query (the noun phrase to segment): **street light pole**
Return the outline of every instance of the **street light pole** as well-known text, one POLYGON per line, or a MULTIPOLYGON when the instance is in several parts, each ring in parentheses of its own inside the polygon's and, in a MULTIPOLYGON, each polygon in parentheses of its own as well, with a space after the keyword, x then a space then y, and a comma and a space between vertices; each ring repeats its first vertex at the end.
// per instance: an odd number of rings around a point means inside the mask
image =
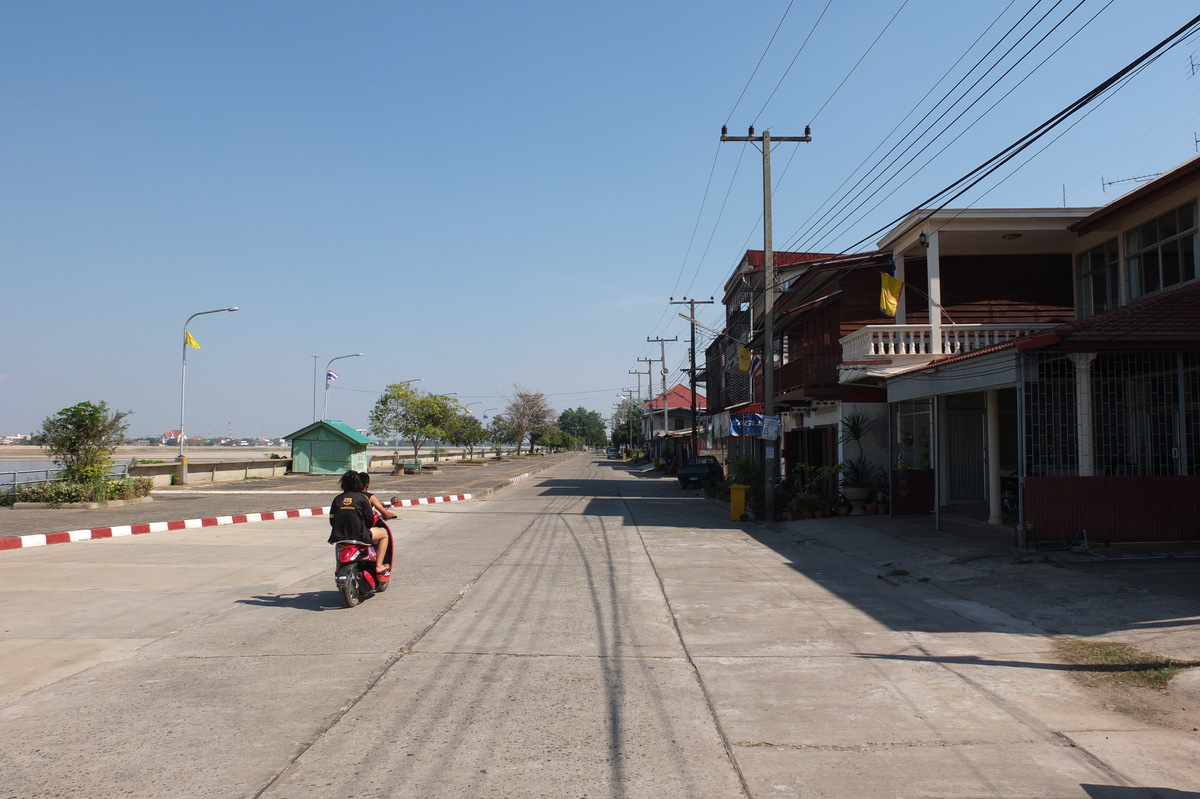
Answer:
POLYGON ((184 430, 186 399, 186 369, 187 351, 189 346, 199 347, 188 331, 188 326, 192 320, 198 316, 222 312, 238 312, 238 307, 234 306, 226 308, 217 309, 196 313, 187 318, 183 329, 185 333, 182 352, 181 397, 181 403, 179 437, 179 480, 181 484, 187 483, 187 463, 185 455, 185 446, 186 436, 184 430))
POLYGON ((354 357, 361 357, 364 353, 356 353, 347 355, 335 357, 328 362, 326 370, 324 402, 321 419, 326 420, 328 401, 328 394, 331 382, 329 375, 330 367, 334 361, 354 357))

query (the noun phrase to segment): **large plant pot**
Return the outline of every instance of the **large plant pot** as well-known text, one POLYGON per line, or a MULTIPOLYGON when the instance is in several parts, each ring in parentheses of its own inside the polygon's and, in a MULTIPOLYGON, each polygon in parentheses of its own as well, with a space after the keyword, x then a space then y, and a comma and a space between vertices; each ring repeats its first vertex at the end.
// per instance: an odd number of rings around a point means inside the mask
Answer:
POLYGON ((850 503, 852 508, 849 515, 854 516, 866 515, 864 508, 865 503, 873 496, 873 489, 868 486, 843 486, 843 494, 850 503))

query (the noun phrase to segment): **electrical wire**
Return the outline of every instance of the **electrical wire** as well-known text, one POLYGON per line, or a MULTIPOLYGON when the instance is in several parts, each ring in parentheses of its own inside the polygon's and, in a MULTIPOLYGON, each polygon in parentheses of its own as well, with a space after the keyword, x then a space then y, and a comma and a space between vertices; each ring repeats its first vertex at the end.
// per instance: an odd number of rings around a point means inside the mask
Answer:
POLYGON ((949 203, 974 186, 1074 115, 1112 89, 1124 84, 1126 78, 1138 74, 1165 54, 1195 35, 1200 24, 1200 16, 1197 16, 1079 98, 958 179, 906 213, 851 245, 848 249, 853 249, 891 229, 913 214, 928 209, 935 203, 941 203, 914 222, 899 235, 905 235, 945 208, 949 203))
MULTIPOLYGON (((927 151, 1021 64, 1056 30, 1078 11, 1086 0, 1082 0, 1021 55, 997 78, 954 117, 946 122, 946 114, 960 104, 1022 44, 1026 41, 1064 0, 1058 0, 1023 33, 948 106, 946 112, 931 121, 917 135, 911 136, 962 84, 1017 28, 1037 8, 1037 3, 1025 13, 977 63, 919 122, 907 131, 904 138, 913 137, 897 154, 896 150, 904 140, 898 141, 884 158, 896 153, 885 165, 881 159, 815 223, 802 234, 808 236, 803 247, 819 236, 830 236, 840 227, 850 224, 850 215, 858 211, 901 175, 913 162, 927 151), (830 219, 836 213, 841 219, 828 231, 813 231, 816 227, 830 219), (897 168, 896 163, 906 156, 907 160, 897 168), (941 128, 925 141, 937 125, 941 128), (877 171, 864 187, 862 182, 877 171), (848 206, 857 201, 857 205, 847 211, 848 206)), ((1107 4, 999 99, 956 135, 936 153, 865 213, 869 213, 914 178, 926 166, 986 117, 995 107, 1041 67, 1051 57, 1056 54, 1114 1, 1107 4)))
MULTIPOLYGON (((895 125, 854 169, 850 171, 839 186, 834 189, 830 196, 836 195, 857 174, 929 97, 933 92, 953 71, 992 29, 1008 11, 1017 0, 1011 0, 1008 4, 972 43, 895 125)), ((828 197, 800 226, 808 225, 812 219, 829 201, 828 197)), ((940 106, 941 100, 933 108, 940 106)), ((780 183, 784 182, 781 175, 780 183)))
POLYGON ((796 61, 804 50, 807 44, 832 3, 832 0, 828 0, 825 6, 786 69, 767 99, 750 125, 756 124, 792 68, 796 61))
MULTIPOLYGON (((803 235, 807 235, 831 216, 846 199, 868 179, 877 180, 871 177, 896 150, 907 141, 913 146, 921 139, 913 133, 942 107, 955 93, 961 85, 984 64, 991 54, 1007 40, 1036 8, 1040 0, 1036 0, 1033 6, 1026 11, 945 93, 926 111, 924 115, 910 126, 878 161, 858 178, 854 185, 830 207, 830 203, 846 184, 895 133, 900 126, 917 111, 920 106, 994 27, 1013 4, 1012 1, 988 26, 934 85, 909 111, 878 144, 871 153, 817 208, 800 226, 805 232, 793 234, 792 239, 797 240, 803 235), (815 223, 813 219, 818 213, 822 214, 815 223)), ((947 107, 949 111, 968 93, 967 89, 947 107)), ((980 79, 994 69, 994 65, 984 72, 980 79)))
MULTIPOLYGON (((947 142, 936 152, 902 181, 856 219, 852 220, 847 216, 830 230, 827 235, 831 235, 842 225, 853 225, 859 222, 913 179, 984 118, 1027 80, 1051 58, 1058 53, 1116 0, 1110 0, 1107 4, 1098 11, 1067 39, 1056 48, 1028 73, 1002 95, 970 124, 947 142)), ((966 108, 939 133, 939 137, 1002 80, 1010 74, 1017 64, 1007 70, 981 95, 966 108)), ((1030 54, 1073 13, 1079 9, 1086 0, 1081 0, 1078 4, 1034 45, 1021 60, 1030 54)), ((929 147, 927 146, 916 153, 893 175, 893 180, 929 147)), ((878 192, 878 190, 857 205, 849 213, 855 213, 878 192)))
POLYGON ((815 123, 817 119, 828 104, 837 94, 873 49, 895 20, 907 5, 910 0, 904 0, 888 22, 876 37, 871 44, 818 110, 811 120, 810 125, 815 123))
POLYGON ((728 124, 761 66, 761 65, 788 15, 793 5, 795 0, 790 1, 765 48, 764 49, 755 67, 729 113, 725 121, 725 125, 729 125, 728 124))

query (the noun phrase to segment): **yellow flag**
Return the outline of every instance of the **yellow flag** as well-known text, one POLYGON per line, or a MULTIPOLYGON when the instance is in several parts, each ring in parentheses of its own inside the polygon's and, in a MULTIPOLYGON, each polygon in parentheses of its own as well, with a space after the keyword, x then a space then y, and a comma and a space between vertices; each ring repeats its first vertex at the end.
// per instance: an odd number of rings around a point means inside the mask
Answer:
POLYGON ((729 370, 733 373, 738 374, 744 374, 748 373, 751 363, 752 356, 750 351, 746 348, 739 346, 737 351, 738 355, 736 368, 729 370))
POLYGON ((881 286, 880 311, 889 316, 895 317, 897 310, 898 301, 904 286, 903 282, 885 273, 881 273, 882 287, 881 286))
POLYGON ((200 346, 191 334, 190 332, 185 330, 185 346, 189 345, 198 350, 200 349, 200 346))

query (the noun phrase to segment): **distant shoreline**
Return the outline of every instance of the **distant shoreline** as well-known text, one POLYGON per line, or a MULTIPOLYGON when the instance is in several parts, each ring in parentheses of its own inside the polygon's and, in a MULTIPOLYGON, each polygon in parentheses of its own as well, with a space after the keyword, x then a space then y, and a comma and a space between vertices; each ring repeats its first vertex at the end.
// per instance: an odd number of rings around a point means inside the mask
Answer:
MULTIPOLYGON (((190 445, 185 449, 188 460, 205 461, 223 460, 221 461, 267 459, 273 453, 283 458, 291 458, 290 446, 265 447, 211 446, 190 445)), ((158 461, 175 461, 178 455, 178 446, 121 446, 113 456, 115 461, 120 462, 132 459, 158 461)), ((31 445, 2 445, 0 449, 0 463, 8 461, 41 461, 50 459, 40 447, 31 445)), ((398 450, 403 454, 406 450, 405 446, 370 445, 367 450, 373 454, 390 453, 398 450)), ((432 454, 432 447, 425 446, 422 452, 432 454)), ((450 448, 443 444, 443 448, 458 451, 458 447, 450 448)), ((409 444, 407 451, 412 452, 409 444)))

